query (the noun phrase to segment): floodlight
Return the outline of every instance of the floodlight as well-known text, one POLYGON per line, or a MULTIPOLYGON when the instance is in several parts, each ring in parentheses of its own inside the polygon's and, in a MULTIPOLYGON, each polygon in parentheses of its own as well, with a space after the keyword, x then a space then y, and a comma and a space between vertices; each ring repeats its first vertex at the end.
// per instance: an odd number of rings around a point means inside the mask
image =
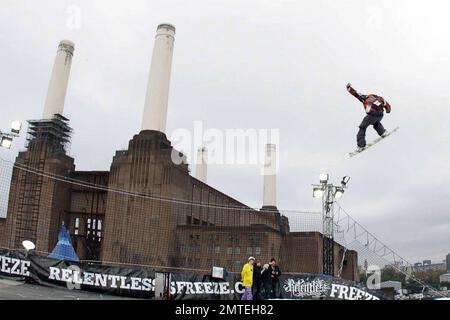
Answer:
POLYGON ((327 183, 329 178, 329 175, 327 174, 320 174, 319 179, 321 184, 322 183, 327 183))
POLYGON ((4 136, 2 138, 1 136, 1 141, 0 145, 5 148, 9 149, 11 147, 12 143, 12 138, 4 136))
POLYGON ((22 126, 22 123, 19 121, 13 121, 11 124, 11 132, 18 134, 19 134, 22 126))
POLYGON ((224 279, 224 268, 220 267, 214 266, 212 268, 212 278, 224 279))
POLYGON ((344 193, 344 189, 339 187, 336 187, 336 189, 334 195, 336 199, 340 199, 343 195, 344 193))
POLYGON ((350 177, 348 176, 344 176, 341 183, 343 186, 347 185, 348 181, 349 183, 350 177))
POLYGON ((316 198, 320 198, 322 197, 324 192, 323 188, 319 187, 314 187, 313 190, 313 197, 316 198))
POLYGON ((28 251, 33 250, 35 249, 35 245, 32 241, 28 240, 24 240, 22 243, 23 247, 28 251))

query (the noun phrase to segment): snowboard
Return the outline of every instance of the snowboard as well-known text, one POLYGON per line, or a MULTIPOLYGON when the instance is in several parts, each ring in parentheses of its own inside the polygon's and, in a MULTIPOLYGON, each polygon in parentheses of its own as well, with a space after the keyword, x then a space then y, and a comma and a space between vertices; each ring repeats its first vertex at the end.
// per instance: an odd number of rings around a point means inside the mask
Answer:
POLYGON ((348 155, 350 158, 357 155, 362 152, 376 144, 382 140, 389 136, 395 132, 400 128, 398 127, 396 127, 396 128, 389 132, 383 137, 381 136, 371 142, 367 144, 366 145, 364 148, 355 150, 355 151, 348 153, 348 155))

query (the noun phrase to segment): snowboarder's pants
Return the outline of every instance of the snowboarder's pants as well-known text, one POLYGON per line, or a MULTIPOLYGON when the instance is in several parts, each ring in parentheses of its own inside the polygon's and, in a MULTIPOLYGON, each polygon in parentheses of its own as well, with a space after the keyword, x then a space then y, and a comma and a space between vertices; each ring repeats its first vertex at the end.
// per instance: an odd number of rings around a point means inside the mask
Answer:
POLYGON ((359 126, 359 131, 357 135, 357 143, 358 147, 364 147, 366 146, 366 142, 365 137, 367 127, 368 127, 373 124, 373 127, 377 132, 380 136, 386 131, 382 124, 381 123, 382 118, 383 120, 383 115, 379 116, 377 116, 367 115, 363 120, 359 126))
POLYGON ((252 292, 252 288, 250 285, 249 287, 245 287, 245 290, 242 296, 241 300, 253 300, 252 292))

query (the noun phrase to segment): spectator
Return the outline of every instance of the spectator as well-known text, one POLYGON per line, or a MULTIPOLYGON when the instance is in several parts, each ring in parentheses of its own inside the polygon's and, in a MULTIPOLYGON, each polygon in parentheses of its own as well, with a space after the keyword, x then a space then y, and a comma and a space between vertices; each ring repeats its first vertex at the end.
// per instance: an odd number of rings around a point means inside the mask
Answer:
POLYGON ((242 281, 245 288, 245 290, 241 300, 253 300, 252 293, 253 272, 253 266, 255 259, 254 257, 249 257, 248 259, 248 263, 246 263, 243 267, 241 274, 242 281))
POLYGON ((261 300, 262 286, 262 273, 261 275, 262 269, 261 262, 257 261, 253 268, 253 281, 252 292, 254 300, 261 300))
POLYGON ((272 281, 271 274, 269 270, 269 264, 265 264, 262 269, 261 274, 261 278, 263 286, 264 291, 263 296, 262 294, 263 299, 270 299, 272 295, 271 293, 272 287, 272 281))
POLYGON ((280 298, 281 297, 280 284, 279 278, 281 275, 281 271, 275 259, 273 257, 270 262, 269 271, 272 281, 272 297, 276 299, 280 298))

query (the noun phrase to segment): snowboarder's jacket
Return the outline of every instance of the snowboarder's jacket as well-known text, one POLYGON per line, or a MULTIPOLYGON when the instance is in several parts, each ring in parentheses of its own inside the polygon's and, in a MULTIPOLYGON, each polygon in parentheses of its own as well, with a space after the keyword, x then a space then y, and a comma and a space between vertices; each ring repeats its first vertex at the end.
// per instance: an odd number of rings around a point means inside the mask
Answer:
POLYGON ((244 288, 245 287, 251 287, 253 282, 253 267, 250 263, 246 263, 243 267, 241 274, 241 276, 244 288))
POLYGON ((389 103, 383 98, 379 96, 373 94, 365 95, 360 95, 356 90, 351 87, 348 87, 348 91, 360 101, 363 103, 365 110, 368 115, 379 116, 383 115, 384 109, 386 109, 386 112, 389 113, 391 112, 391 107, 389 103))

